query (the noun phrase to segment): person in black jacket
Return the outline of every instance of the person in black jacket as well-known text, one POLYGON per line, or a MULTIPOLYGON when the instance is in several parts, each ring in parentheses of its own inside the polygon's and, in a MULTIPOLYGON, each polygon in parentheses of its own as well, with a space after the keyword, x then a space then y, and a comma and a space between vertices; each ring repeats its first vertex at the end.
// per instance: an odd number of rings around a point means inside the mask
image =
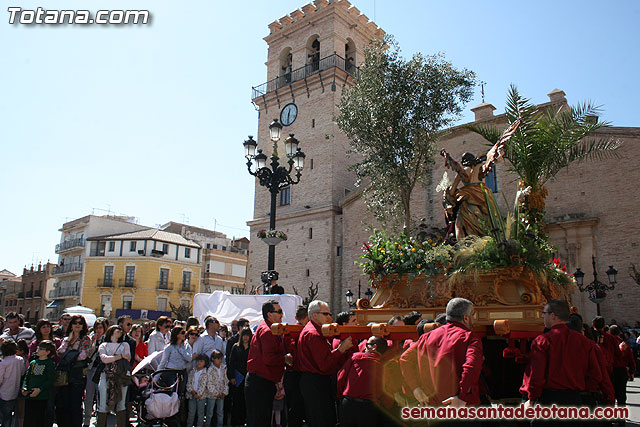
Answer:
MULTIPOLYGON (((128 334, 132 330, 133 322, 131 316, 127 315, 121 315, 117 320, 117 324, 122 328, 124 332, 124 336, 123 341, 129 345, 130 353, 131 357, 129 361, 130 367, 132 369, 135 362, 135 353, 137 341, 128 334)), ((133 389, 134 385, 133 384, 128 387, 127 392, 126 400, 127 418, 127 426, 130 426, 129 420, 131 412, 131 402, 133 394, 135 390, 133 389)))
POLYGON ((246 411, 244 389, 244 381, 247 371, 247 363, 249 351, 249 347, 252 336, 252 331, 247 327, 240 329, 238 342, 232 346, 227 365, 227 372, 230 382, 230 392, 233 400, 231 418, 231 425, 245 425, 246 411))

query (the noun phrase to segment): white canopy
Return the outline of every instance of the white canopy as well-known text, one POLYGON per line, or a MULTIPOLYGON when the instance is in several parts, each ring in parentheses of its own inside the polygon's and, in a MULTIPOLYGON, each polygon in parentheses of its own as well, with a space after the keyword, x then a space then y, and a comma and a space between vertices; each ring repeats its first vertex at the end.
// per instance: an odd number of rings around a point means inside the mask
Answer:
POLYGON ((95 322, 96 318, 94 311, 90 308, 78 305, 78 306, 69 307, 64 309, 64 312, 73 315, 82 315, 85 319, 88 325, 88 327, 92 327, 95 322))
POLYGON ((221 323, 230 324, 232 321, 243 317, 249 320, 252 327, 257 325, 263 320, 262 311, 262 304, 271 299, 279 301, 281 307, 284 312, 283 323, 296 324, 295 314, 297 306, 302 304, 302 298, 297 295, 284 294, 280 295, 241 295, 231 294, 227 291, 215 291, 212 293, 199 293, 195 295, 194 302, 193 313, 203 325, 206 315, 214 315, 221 323))

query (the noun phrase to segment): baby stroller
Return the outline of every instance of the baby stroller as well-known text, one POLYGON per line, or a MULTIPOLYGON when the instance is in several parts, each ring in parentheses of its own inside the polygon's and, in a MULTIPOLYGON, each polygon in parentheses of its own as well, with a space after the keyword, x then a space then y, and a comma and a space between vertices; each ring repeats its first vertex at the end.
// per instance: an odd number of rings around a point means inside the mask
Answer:
POLYGON ((164 369, 149 373, 139 375, 139 385, 142 389, 138 396, 137 400, 138 426, 147 427, 177 427, 181 424, 178 418, 178 413, 180 408, 181 398, 178 393, 178 385, 183 379, 181 370, 164 369))

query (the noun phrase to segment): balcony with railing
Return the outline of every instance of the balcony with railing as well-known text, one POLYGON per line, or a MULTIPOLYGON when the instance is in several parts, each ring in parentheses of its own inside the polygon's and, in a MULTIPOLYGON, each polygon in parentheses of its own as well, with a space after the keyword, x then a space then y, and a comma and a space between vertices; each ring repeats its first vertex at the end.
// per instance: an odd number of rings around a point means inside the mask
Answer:
POLYGON ((135 280, 127 279, 119 279, 119 287, 124 288, 135 288, 136 286, 136 282, 135 280))
POLYGON ((252 87, 252 100, 299 80, 303 80, 322 71, 335 67, 353 76, 354 78, 359 79, 360 69, 335 53, 317 61, 312 61, 304 66, 294 70, 289 73, 286 73, 256 87, 252 87))
POLYGON ((194 293, 193 285, 189 283, 183 283, 185 282, 181 283, 180 291, 183 292, 190 293, 194 293))
POLYGON ((33 291, 27 291, 25 297, 28 298, 32 298, 33 296, 33 291))
POLYGON ((82 270, 82 263, 71 263, 67 264, 59 265, 53 268, 53 275, 60 275, 74 273, 83 271, 82 270))
POLYGON ((49 299, 53 299, 69 297, 75 297, 79 296, 79 291, 77 288, 73 287, 74 288, 58 288, 54 289, 49 292, 49 299))
POLYGON ((58 254, 62 252, 78 248, 81 248, 85 246, 85 238, 78 238, 76 239, 67 240, 61 243, 56 245, 55 249, 55 253, 58 254))
POLYGON ((95 285, 99 288, 110 288, 114 287, 114 284, 112 279, 106 279, 100 278, 102 279, 97 279, 97 284, 95 285))
POLYGON ((25 295, 25 292, 22 292, 18 293, 18 299, 24 299, 25 295))
POLYGON ((38 289, 33 291, 33 297, 36 298, 41 297, 42 295, 42 293, 40 289, 38 289))
POLYGON ((169 282, 161 280, 157 282, 157 289, 160 290, 172 290, 173 288, 173 282, 169 282))

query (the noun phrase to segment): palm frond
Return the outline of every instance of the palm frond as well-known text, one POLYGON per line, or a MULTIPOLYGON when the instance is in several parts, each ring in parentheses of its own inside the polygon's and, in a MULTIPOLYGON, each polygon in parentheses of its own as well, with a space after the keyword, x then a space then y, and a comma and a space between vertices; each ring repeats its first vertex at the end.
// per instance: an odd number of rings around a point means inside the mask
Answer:
POLYGON ((469 124, 464 127, 469 130, 482 136, 485 140, 489 141, 487 145, 494 145, 499 139, 501 135, 501 131, 494 126, 482 125, 477 125, 469 124))

